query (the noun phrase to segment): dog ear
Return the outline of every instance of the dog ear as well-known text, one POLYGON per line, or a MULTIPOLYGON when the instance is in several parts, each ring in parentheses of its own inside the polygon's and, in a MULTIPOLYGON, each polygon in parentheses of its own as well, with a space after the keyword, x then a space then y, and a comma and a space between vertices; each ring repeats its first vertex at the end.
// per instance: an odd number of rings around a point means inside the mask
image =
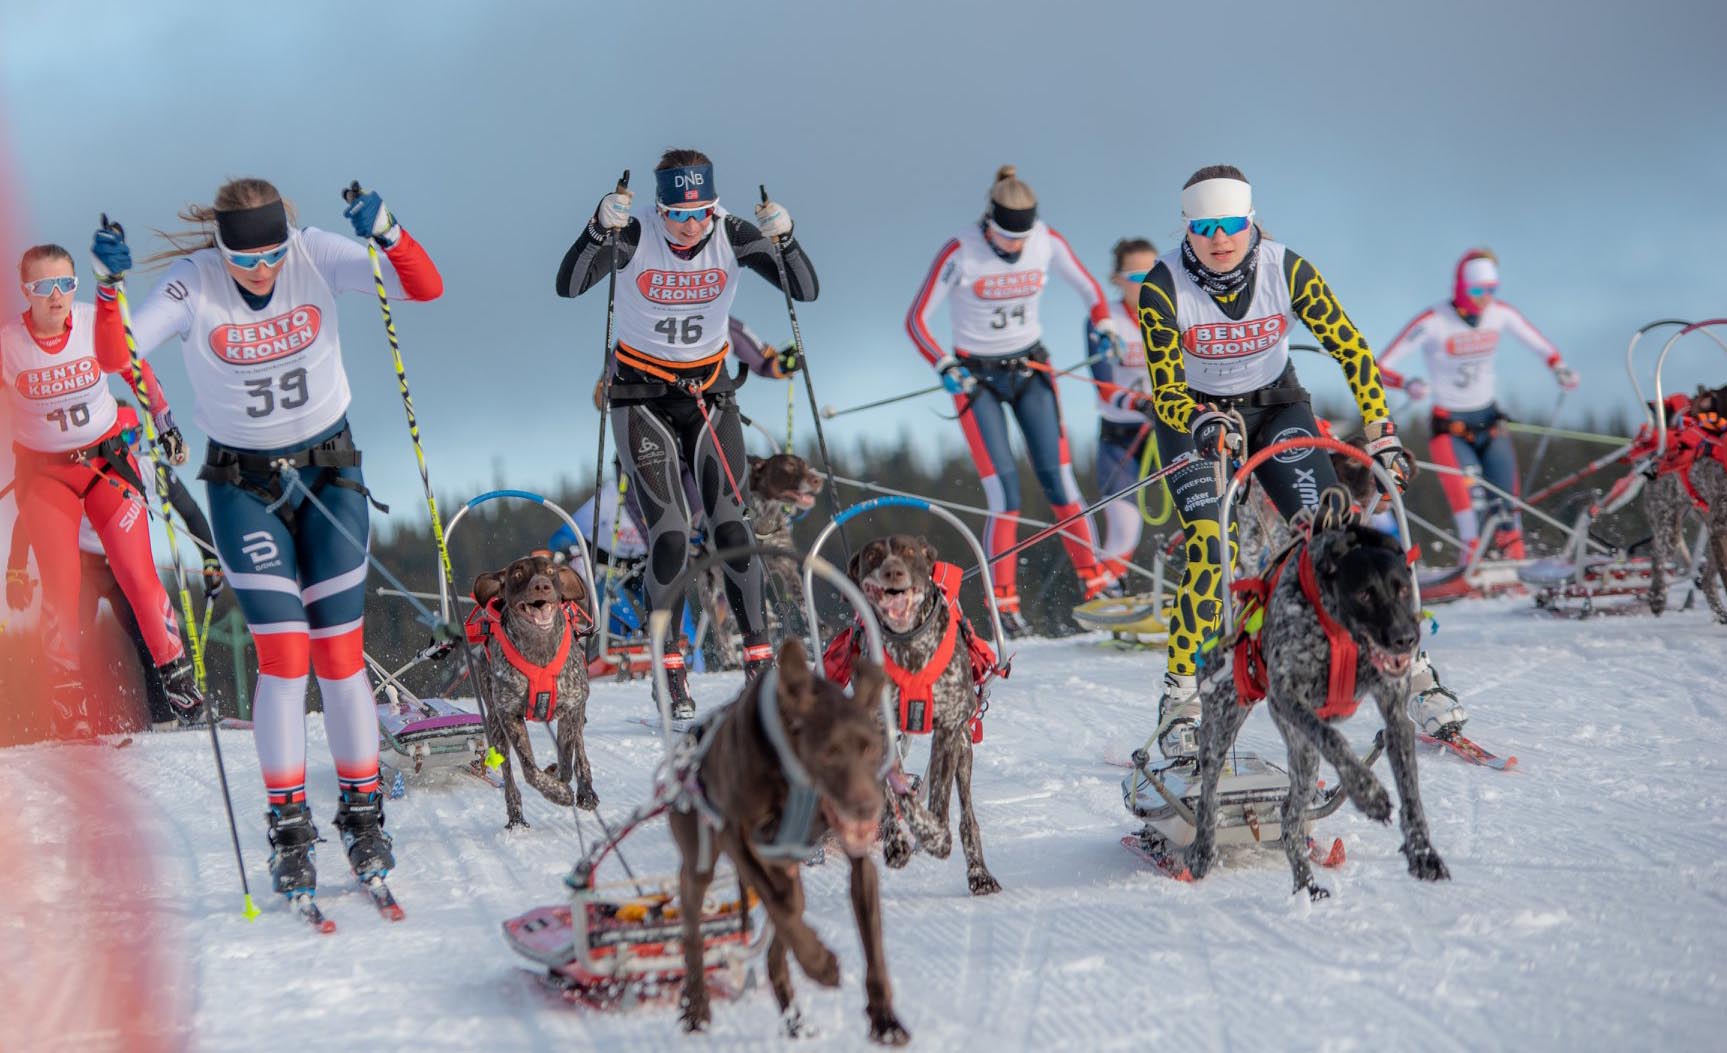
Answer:
POLYGON ((580 575, 570 567, 565 565, 553 568, 553 575, 556 582, 560 598, 564 602, 571 602, 584 605, 587 599, 587 588, 580 575))
POLYGON ((1342 557, 1347 549, 1349 538, 1347 533, 1328 532, 1321 534, 1317 534, 1309 544, 1316 577, 1324 583, 1333 580, 1337 575, 1342 557))
POLYGON ((937 561, 937 554, 936 550, 926 537, 919 535, 915 538, 920 543, 925 560, 932 569, 937 561))
POLYGON ((748 472, 752 475, 757 474, 766 462, 764 458, 754 455, 747 455, 746 460, 748 472))
POLYGON ((852 680, 852 697, 857 704, 868 712, 879 712, 882 691, 885 686, 885 675, 882 669, 867 658, 860 656, 854 664, 852 680))
POLYGON ((813 675, 809 668, 807 654, 797 637, 788 637, 781 645, 777 658, 778 678, 777 691, 782 712, 788 717, 798 719, 808 715, 814 699, 812 687, 813 675))
POLYGON ((495 571, 481 574, 475 580, 473 588, 473 595, 478 604, 483 607, 502 594, 504 586, 504 571, 495 571))
POLYGON ((852 554, 847 564, 846 572, 849 579, 856 583, 861 583, 863 576, 863 559, 866 546, 852 554))

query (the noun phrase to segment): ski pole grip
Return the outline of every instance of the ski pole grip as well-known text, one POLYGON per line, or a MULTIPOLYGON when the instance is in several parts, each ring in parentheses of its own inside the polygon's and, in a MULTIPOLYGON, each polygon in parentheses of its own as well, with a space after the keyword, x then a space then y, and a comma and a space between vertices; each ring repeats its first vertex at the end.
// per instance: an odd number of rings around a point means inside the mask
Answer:
POLYGON ((616 187, 617 192, 624 192, 628 187, 630 176, 630 169, 625 169, 616 187))
POLYGON ((352 204, 363 193, 360 182, 357 179, 352 181, 348 187, 343 189, 341 193, 343 201, 348 204, 352 204))
POLYGON ((110 220, 106 212, 102 212, 99 219, 100 225, 104 230, 112 231, 116 234, 123 240, 125 236, 123 227, 120 223, 110 220))
POLYGON ((765 188, 765 184, 759 184, 759 189, 761 201, 765 203, 769 200, 768 193, 765 188))

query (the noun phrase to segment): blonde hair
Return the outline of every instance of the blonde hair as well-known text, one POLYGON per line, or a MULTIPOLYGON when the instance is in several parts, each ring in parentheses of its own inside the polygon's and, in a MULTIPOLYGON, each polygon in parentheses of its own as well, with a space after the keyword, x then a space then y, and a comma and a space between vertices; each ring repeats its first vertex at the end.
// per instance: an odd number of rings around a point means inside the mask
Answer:
POLYGON ((26 268, 29 264, 40 261, 60 260, 75 267, 73 258, 69 251, 58 244, 47 243, 31 247, 24 252, 19 263, 19 277, 22 282, 26 268))
POLYGON ((193 229, 170 232, 155 230, 156 234, 171 245, 169 249, 146 258, 144 264, 160 263, 216 246, 215 225, 217 212, 248 209, 278 201, 283 201, 290 225, 296 221, 295 210, 271 183, 263 179, 246 177, 230 180, 219 187, 211 205, 190 204, 176 215, 185 222, 199 225, 193 229))
POLYGON ((1016 166, 1009 164, 999 167, 989 193, 988 202, 1010 209, 1025 209, 1034 208, 1037 204, 1036 194, 1028 184, 1018 179, 1016 166))

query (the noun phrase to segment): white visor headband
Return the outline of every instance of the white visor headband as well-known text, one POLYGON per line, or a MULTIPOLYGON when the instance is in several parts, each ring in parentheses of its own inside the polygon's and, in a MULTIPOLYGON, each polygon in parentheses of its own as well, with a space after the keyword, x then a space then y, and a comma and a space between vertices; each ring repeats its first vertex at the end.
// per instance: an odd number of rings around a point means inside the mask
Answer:
POLYGON ((1251 186, 1245 181, 1231 178, 1214 178, 1201 181, 1184 189, 1181 195, 1183 219, 1201 219, 1246 216, 1252 212, 1251 186))
POLYGON ((1495 261, 1485 257, 1475 257, 1464 263, 1462 274, 1465 286, 1490 286, 1499 284, 1499 276, 1495 261))

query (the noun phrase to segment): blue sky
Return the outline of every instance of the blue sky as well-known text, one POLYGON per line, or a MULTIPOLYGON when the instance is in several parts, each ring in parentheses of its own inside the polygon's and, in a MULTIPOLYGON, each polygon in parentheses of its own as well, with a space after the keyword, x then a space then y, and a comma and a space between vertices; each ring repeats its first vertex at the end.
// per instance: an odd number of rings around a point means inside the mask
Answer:
MULTIPOLYGON (((935 249, 979 213, 994 167, 1011 160, 1040 193, 1042 210, 1101 278, 1113 240, 1131 233, 1173 244, 1180 184, 1196 166, 1232 161, 1253 179, 1261 221, 1320 267, 1375 345, 1448 290, 1452 263, 1465 247, 1489 243, 1501 256, 1505 293, 1568 354, 1585 383, 1566 411, 1631 405, 1621 362, 1629 332, 1650 318, 1727 315, 1727 269, 1722 266, 1726 14, 1710 2, 1602 3, 1082 3, 368 4, 83 4, 9 4, 0 19, 0 100, 27 235, 84 249, 99 211, 123 219, 137 241, 229 176, 261 175, 279 184, 309 224, 342 230, 338 189, 354 177, 379 190, 440 263, 449 291, 440 303, 404 306, 396 317, 438 489, 465 497, 497 478, 533 488, 591 471, 597 418, 588 397, 602 357, 603 295, 565 302, 551 293, 556 264, 598 198, 627 166, 642 187, 661 148, 693 144, 715 157, 723 202, 745 211, 761 181, 789 208, 822 279, 822 298, 799 311, 821 400, 843 406, 932 382, 903 331, 903 313, 935 249)), ((375 302, 353 296, 341 311, 356 428, 373 488, 403 514, 416 515, 418 487, 375 302)), ((929 399, 829 423, 836 447, 911 431, 920 443, 960 443, 929 399)), ((1080 358, 1081 304, 1058 286, 1045 307, 1046 341, 1058 363, 1080 358)), ((1543 416, 1555 390, 1531 357, 1512 352, 1502 375, 1507 401, 1543 416)), ((736 311, 771 340, 788 336, 782 298, 766 284, 746 277, 736 311)), ((1676 351, 1671 384, 1720 376, 1719 351, 1701 339, 1676 351)), ((784 388, 757 380, 743 392, 744 409, 784 429, 784 388)), ((1095 434, 1089 388, 1071 383, 1063 394, 1076 442, 1095 434)), ((1303 377, 1321 395, 1344 391, 1331 364, 1303 356, 1303 377)), ((155 353, 170 395, 188 396, 176 346, 155 353)), ((799 390, 799 441, 811 425, 799 390)))

